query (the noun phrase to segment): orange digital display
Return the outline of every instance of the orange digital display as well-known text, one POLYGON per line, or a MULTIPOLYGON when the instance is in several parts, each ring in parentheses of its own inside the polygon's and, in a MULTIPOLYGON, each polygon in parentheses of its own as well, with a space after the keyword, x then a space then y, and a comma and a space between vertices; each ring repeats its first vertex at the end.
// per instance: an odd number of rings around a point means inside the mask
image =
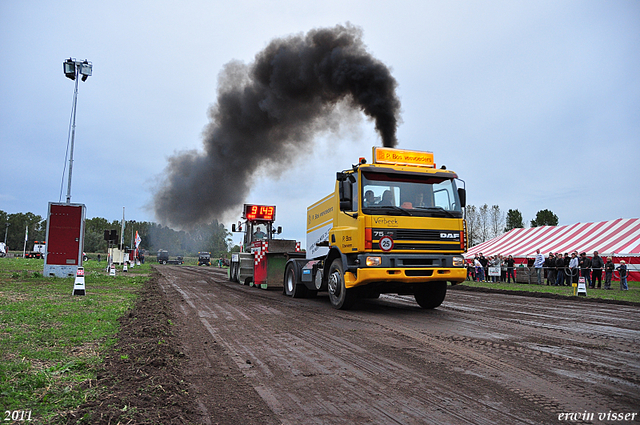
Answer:
POLYGON ((255 205, 249 204, 245 204, 244 213, 244 218, 250 221, 258 220, 273 221, 275 220, 275 206, 255 205))

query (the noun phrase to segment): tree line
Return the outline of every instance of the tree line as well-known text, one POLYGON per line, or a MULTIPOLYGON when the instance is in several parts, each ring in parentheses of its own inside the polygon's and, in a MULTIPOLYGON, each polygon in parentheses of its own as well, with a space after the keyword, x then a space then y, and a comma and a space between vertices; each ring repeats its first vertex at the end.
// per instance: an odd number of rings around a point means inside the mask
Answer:
MULTIPOLYGON (((106 253, 108 243, 104 238, 104 231, 116 230, 118 237, 116 242, 118 247, 122 242, 125 248, 134 246, 136 230, 141 239, 140 248, 154 253, 161 249, 169 251, 170 255, 194 255, 198 252, 205 251, 211 252, 214 257, 222 256, 233 250, 231 236, 223 224, 215 220, 209 224, 196 226, 190 231, 177 231, 168 227, 152 222, 125 221, 124 233, 120 231, 122 222, 117 220, 109 221, 104 218, 96 217, 85 220, 84 251, 88 253, 106 253)), ((5 236, 8 247, 13 251, 22 251, 25 239, 25 235, 28 229, 27 251, 32 250, 34 241, 45 241, 46 235, 46 220, 42 217, 31 212, 10 214, 0 210, 0 229, 5 231, 0 237, 0 241, 4 241, 5 236)))
MULTIPOLYGON (((107 252, 107 243, 104 239, 104 230, 116 230, 118 235, 117 246, 122 242, 125 247, 133 247, 136 230, 142 240, 140 247, 154 253, 161 249, 169 251, 170 255, 193 255, 201 251, 211 252, 214 257, 222 256, 231 251, 237 251, 240 247, 232 247, 231 233, 215 219, 211 224, 195 226, 190 232, 180 231, 152 222, 125 221, 124 233, 121 233, 121 221, 95 217, 85 221, 84 251, 90 253, 107 252)), ((522 215, 517 209, 509 209, 506 214, 496 205, 485 204, 478 207, 471 205, 466 206, 466 217, 469 246, 473 246, 498 236, 512 229, 525 227, 522 215)), ((9 214, 0 209, 0 226, 5 225, 6 242, 11 250, 21 251, 24 245, 26 229, 28 228, 27 250, 32 250, 34 241, 44 241, 46 236, 46 220, 32 212, 9 214)), ((546 209, 537 212, 536 217, 529 222, 531 227, 550 225, 554 226, 558 224, 558 217, 552 212, 546 209)))
MULTIPOLYGON (((524 228, 525 226, 521 212, 516 209, 509 209, 506 214, 502 211, 498 205, 488 206, 488 203, 478 207, 469 204, 466 208, 466 215, 467 233, 469 246, 474 246, 496 237, 515 228, 524 228)), ((548 209, 537 211, 536 217, 530 221, 530 227, 535 227, 547 225, 554 226, 558 225, 558 217, 548 209)))

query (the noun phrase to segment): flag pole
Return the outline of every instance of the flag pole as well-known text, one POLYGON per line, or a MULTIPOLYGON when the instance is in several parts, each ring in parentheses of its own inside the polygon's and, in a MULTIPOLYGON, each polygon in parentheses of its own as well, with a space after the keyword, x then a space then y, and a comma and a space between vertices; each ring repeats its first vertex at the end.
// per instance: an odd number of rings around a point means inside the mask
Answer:
POLYGON ((25 237, 23 249, 23 258, 25 258, 26 254, 26 246, 28 238, 28 224, 26 227, 25 233, 25 237))

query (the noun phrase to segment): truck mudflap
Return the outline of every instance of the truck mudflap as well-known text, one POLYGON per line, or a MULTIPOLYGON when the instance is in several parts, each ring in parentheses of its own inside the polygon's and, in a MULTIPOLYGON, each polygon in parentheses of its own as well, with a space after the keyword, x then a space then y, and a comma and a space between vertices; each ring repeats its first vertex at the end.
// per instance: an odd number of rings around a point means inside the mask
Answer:
POLYGON ((345 288, 351 288, 364 285, 375 282, 393 282, 409 284, 423 283, 441 281, 448 281, 455 285, 464 282, 466 278, 467 272, 465 268, 382 268, 358 268, 355 274, 351 271, 345 272, 345 288))

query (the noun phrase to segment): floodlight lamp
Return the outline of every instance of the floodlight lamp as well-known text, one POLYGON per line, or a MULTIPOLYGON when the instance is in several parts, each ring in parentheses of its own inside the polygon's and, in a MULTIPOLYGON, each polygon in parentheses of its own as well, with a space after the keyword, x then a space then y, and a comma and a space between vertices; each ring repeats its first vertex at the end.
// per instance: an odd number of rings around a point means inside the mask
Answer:
POLYGON ((63 70, 66 77, 70 79, 75 80, 76 75, 76 71, 75 67, 76 67, 75 61, 70 58, 63 62, 63 70))
POLYGON ((79 70, 82 75, 82 81, 86 81, 88 77, 92 75, 92 64, 86 60, 81 64, 79 66, 79 70))

